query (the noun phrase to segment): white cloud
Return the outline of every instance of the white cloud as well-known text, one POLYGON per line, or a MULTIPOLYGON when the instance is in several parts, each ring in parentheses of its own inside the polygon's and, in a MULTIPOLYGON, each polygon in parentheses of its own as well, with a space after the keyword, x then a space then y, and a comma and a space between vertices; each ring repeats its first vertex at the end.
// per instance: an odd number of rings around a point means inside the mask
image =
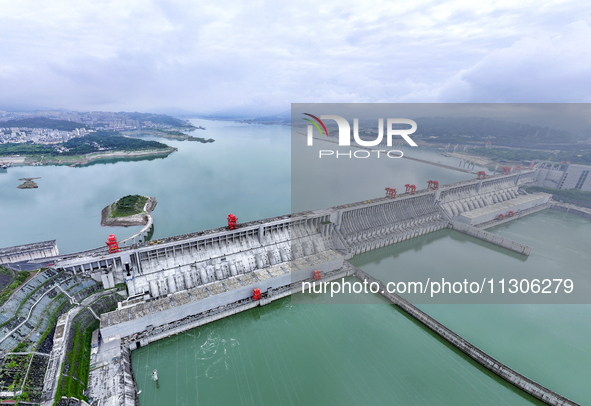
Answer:
POLYGON ((215 111, 250 105, 265 111, 286 110, 292 102, 502 101, 588 101, 589 88, 579 82, 588 77, 589 59, 583 49, 589 41, 589 26, 584 22, 575 22, 590 13, 591 5, 575 1, 534 2, 494 1, 485 4, 466 1, 446 2, 427 0, 413 2, 367 1, 292 2, 234 1, 199 2, 191 1, 62 1, 40 3, 32 0, 6 3, 0 12, 0 108, 19 106, 78 109, 131 110, 178 108, 195 111, 215 111))
POLYGON ((523 38, 517 41, 510 47, 493 51, 472 67, 461 72, 449 80, 440 90, 438 97, 441 101, 494 102, 591 102, 591 55, 588 51, 588 45, 591 41, 591 28, 582 20, 566 26, 561 34, 551 37, 546 34, 523 38))

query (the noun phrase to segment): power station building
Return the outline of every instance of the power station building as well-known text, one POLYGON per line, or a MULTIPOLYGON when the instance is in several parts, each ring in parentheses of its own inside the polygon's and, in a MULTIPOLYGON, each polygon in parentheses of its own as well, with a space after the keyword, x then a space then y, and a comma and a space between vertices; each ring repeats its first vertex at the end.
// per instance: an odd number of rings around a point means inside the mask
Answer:
POLYGON ((561 164, 549 162, 540 163, 536 181, 539 186, 561 189, 576 189, 584 191, 591 191, 591 178, 589 174, 591 170, 591 166, 574 164, 561 164))

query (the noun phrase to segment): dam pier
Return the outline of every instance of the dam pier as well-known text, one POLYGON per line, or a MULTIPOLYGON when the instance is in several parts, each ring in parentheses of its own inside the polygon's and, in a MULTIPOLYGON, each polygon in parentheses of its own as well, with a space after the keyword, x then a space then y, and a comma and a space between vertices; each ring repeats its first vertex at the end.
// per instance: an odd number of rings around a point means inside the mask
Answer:
MULTIPOLYGON (((161 339, 298 292, 305 281, 330 281, 351 275, 383 284, 346 262, 355 255, 446 228, 453 229, 523 255, 529 255, 532 247, 489 233, 485 229, 550 207, 551 195, 545 193, 527 194, 518 188, 535 182, 537 169, 464 181, 404 194, 395 198, 384 197, 368 201, 303 212, 240 224, 236 229, 220 228, 162 239, 155 243, 144 243, 121 247, 119 252, 109 253, 105 248, 57 259, 54 267, 77 274, 82 274, 102 283, 106 289, 125 282, 128 298, 118 303, 118 309, 100 315, 100 339, 98 355, 91 362, 88 396, 101 404, 136 405, 137 391, 131 371, 130 352, 161 339)), ((574 403, 524 377, 485 354, 398 296, 387 293, 388 299, 480 364, 538 399, 552 405, 576 405, 574 403)), ((55 390, 48 387, 45 400, 50 401, 55 390)))

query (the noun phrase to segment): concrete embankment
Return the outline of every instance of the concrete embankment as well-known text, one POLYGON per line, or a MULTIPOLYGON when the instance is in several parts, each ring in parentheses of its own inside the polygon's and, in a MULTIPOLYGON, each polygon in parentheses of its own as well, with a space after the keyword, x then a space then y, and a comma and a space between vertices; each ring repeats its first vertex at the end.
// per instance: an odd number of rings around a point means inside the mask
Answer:
POLYGON ((467 224, 452 221, 450 223, 452 229, 482 240, 510 250, 526 256, 530 255, 531 251, 531 247, 524 245, 498 235, 490 233, 486 231, 467 224))
POLYGON ((401 297, 393 293, 388 293, 387 287, 383 283, 345 261, 345 267, 350 269, 352 274, 362 280, 366 280, 370 283, 375 282, 379 284, 382 295, 427 327, 458 349, 470 357, 481 365, 520 389, 540 400, 551 405, 567 406, 565 405, 576 406, 578 404, 552 391, 517 372, 490 356, 473 345, 401 297))
POLYGON ((586 208, 577 206, 570 204, 565 203, 553 202, 551 208, 556 210, 570 213, 578 215, 587 219, 591 221, 591 209, 586 208))
MULTIPOLYGON (((258 306, 262 306, 301 291, 302 281, 297 281, 290 284, 271 289, 261 296, 260 301, 255 301, 250 297, 226 304, 198 313, 155 327, 150 327, 135 334, 129 335, 122 337, 122 342, 129 345, 132 350, 138 348, 138 343, 141 345, 146 345, 150 343, 182 332, 250 309, 258 306)), ((326 282, 352 275, 351 270, 342 268, 329 272, 323 273, 322 281, 326 282)), ((312 282, 313 278, 302 280, 312 282)))
POLYGON ((514 217, 506 217, 502 220, 495 219, 491 221, 481 223, 474 226, 481 229, 485 229, 493 227, 530 215, 546 209, 551 208, 551 203, 546 203, 541 205, 540 205, 524 210, 515 213, 514 217))

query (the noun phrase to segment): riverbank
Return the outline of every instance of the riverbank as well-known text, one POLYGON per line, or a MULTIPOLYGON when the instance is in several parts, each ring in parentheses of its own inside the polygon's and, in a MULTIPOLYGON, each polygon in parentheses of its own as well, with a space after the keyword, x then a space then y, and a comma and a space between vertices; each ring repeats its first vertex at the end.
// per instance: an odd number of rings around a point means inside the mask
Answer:
POLYGON ((95 161, 109 159, 145 158, 152 157, 167 156, 178 150, 172 146, 164 149, 156 149, 132 151, 121 151, 95 152, 83 155, 69 156, 56 156, 52 157, 40 156, 25 156, 21 163, 23 165, 39 166, 44 165, 68 165, 72 167, 77 167, 87 165, 95 161))

